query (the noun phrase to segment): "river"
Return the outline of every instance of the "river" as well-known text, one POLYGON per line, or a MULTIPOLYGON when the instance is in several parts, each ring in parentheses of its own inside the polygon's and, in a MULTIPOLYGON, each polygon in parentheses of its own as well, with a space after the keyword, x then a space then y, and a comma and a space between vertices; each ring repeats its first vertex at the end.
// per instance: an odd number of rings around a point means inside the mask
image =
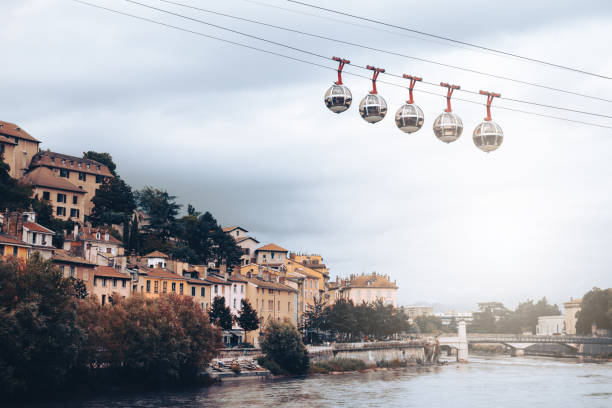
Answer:
POLYGON ((197 390, 106 396, 79 402, 55 404, 38 404, 33 406, 40 408, 75 408, 79 407, 106 408, 146 407, 150 408, 173 407, 267 407, 418 407, 447 408, 536 407, 541 408, 590 407, 612 407, 612 363, 601 364, 581 363, 572 360, 524 357, 507 357, 503 356, 483 357, 470 356, 470 364, 451 363, 445 366, 335 375, 319 375, 307 378, 258 381, 236 381, 197 390))

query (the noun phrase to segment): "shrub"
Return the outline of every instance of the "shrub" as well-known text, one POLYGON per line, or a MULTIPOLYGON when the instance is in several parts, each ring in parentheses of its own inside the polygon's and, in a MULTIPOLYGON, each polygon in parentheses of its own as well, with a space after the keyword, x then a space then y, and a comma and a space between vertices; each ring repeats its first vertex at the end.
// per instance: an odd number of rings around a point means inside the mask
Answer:
POLYGON ((407 361, 403 360, 396 359, 392 360, 381 360, 376 362, 376 366, 380 368, 394 368, 405 367, 408 365, 407 361))
POLYGON ((231 370, 233 372, 237 375, 239 375, 241 373, 241 369, 239 365, 232 365, 231 370))
POLYGON ((273 367, 276 371, 276 365, 280 369, 279 373, 294 374, 304 374, 308 372, 309 366, 309 357, 308 352, 302 341, 302 337, 295 327, 290 322, 283 322, 283 323, 272 321, 268 325, 264 331, 261 343, 261 349, 265 356, 262 362, 264 366, 274 373, 273 367))
POLYGON ((328 360, 314 363, 310 372, 313 373, 345 372, 348 371, 357 371, 372 367, 363 361, 358 359, 338 358, 328 360))

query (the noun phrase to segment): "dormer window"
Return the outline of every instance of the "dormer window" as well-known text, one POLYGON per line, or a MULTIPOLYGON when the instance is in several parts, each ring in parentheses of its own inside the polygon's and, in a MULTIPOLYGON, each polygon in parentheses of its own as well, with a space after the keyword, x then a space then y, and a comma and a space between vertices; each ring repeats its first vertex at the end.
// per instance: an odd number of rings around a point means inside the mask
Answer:
POLYGON ((66 160, 64 159, 62 159, 61 163, 64 164, 66 164, 66 160))
POLYGON ((90 169, 90 164, 88 163, 86 167, 88 168, 86 169, 90 169))
POLYGON ((96 239, 99 240, 100 240, 101 235, 98 231, 96 234, 96 239))
POLYGON ((70 166, 74 166, 74 161, 71 160, 70 162, 70 166))
POLYGON ((108 241, 109 239, 109 235, 107 232, 105 235, 105 241, 108 241))
POLYGON ((101 170, 101 166, 99 165, 97 165, 97 170, 100 171, 101 170))

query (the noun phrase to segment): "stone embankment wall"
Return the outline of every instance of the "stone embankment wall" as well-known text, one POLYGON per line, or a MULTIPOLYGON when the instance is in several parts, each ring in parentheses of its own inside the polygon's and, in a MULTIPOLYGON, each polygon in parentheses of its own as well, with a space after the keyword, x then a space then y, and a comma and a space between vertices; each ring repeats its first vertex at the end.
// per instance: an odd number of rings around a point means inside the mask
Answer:
POLYGON ((369 347, 366 343, 362 346, 344 347, 340 344, 335 347, 309 347, 310 358, 313 362, 329 360, 335 358, 358 359, 368 363, 375 363, 378 361, 388 361, 399 360, 416 362, 424 360, 424 347, 415 345, 413 346, 403 346, 369 347))

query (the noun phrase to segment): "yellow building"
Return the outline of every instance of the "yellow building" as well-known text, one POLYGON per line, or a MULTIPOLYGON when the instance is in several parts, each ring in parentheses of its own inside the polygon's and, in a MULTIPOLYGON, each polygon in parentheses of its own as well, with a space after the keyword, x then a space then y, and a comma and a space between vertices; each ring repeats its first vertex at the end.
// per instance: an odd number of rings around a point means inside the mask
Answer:
POLYGON ((288 321, 297 327, 297 311, 298 291, 282 283, 271 281, 267 281, 257 278, 242 277, 246 282, 246 298, 257 311, 260 318, 260 329, 246 333, 246 341, 257 347, 259 342, 258 338, 260 333, 267 323, 273 320, 280 321, 288 321))
POLYGON ((106 165, 93 160, 47 151, 41 151, 34 155, 30 163, 30 172, 38 168, 44 168, 50 170, 52 175, 58 178, 68 182, 84 193, 84 215, 90 215, 94 205, 92 201, 96 191, 107 180, 114 177, 106 165))
POLYGON ((32 158, 39 150, 39 146, 40 142, 18 126, 12 123, 0 121, 0 155, 3 159, 10 167, 9 175, 16 179, 21 178, 26 172, 32 158))
POLYGON ((320 275, 319 284, 319 288, 324 291, 329 281, 329 271, 321 255, 313 254, 304 254, 290 253, 289 259, 302 265, 319 274, 320 275))
POLYGON ((53 215, 57 218, 64 220, 70 220, 83 222, 85 213, 85 191, 84 191, 65 179, 55 176, 51 170, 45 167, 38 167, 29 172, 21 179, 23 183, 33 186, 33 196, 39 199, 48 201, 53 206, 53 215))
POLYGON ((0 233, 0 257, 15 257, 23 261, 27 261, 31 249, 31 245, 29 245, 25 242, 17 238, 4 233, 0 233))
POLYGON ((299 308, 299 313, 298 320, 301 321, 302 314, 308 310, 309 305, 313 306, 315 299, 320 299, 324 292, 324 287, 320 285, 324 282, 323 275, 319 271, 310 268, 302 264, 297 262, 292 259, 288 259, 286 266, 287 273, 286 276, 300 279, 299 286, 300 295, 299 308))
POLYGON ((139 266, 138 269, 138 281, 133 286, 133 291, 143 294, 146 297, 157 297, 162 294, 176 293, 175 294, 187 295, 189 290, 188 283, 189 278, 173 273, 161 268, 151 268, 139 266))

